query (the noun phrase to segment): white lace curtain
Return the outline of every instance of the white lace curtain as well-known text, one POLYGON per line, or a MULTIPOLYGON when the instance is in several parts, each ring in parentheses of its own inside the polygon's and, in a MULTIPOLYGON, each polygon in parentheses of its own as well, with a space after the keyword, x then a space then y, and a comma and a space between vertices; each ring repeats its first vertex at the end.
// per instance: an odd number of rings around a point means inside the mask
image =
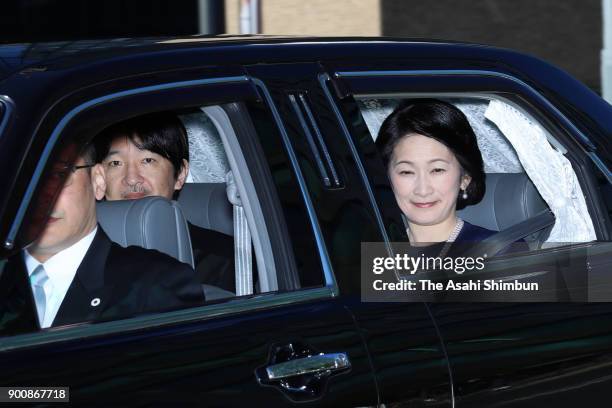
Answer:
POLYGON ((516 151, 525 171, 555 216, 556 222, 546 242, 586 242, 596 239, 593 224, 588 212, 584 196, 576 175, 568 159, 561 153, 553 148, 547 139, 546 132, 540 124, 530 119, 517 109, 503 102, 493 99, 486 110, 485 117, 494 122, 512 144, 516 151))
POLYGON ((180 117, 186 129, 188 138, 190 162, 190 170, 187 178, 187 182, 200 183, 220 183, 225 182, 225 178, 227 173, 230 169, 220 136, 217 130, 212 122, 205 113, 200 112, 181 115, 180 117))

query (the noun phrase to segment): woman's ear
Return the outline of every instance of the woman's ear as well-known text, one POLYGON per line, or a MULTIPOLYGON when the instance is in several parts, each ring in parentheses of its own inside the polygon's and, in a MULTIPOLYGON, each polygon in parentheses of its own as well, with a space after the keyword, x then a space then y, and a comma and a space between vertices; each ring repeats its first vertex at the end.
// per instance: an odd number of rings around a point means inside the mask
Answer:
POLYGON ((472 179, 469 175, 466 174, 461 177, 460 188, 462 190, 466 190, 470 183, 472 179))
POLYGON ((102 200, 105 196, 106 192, 106 188, 105 173, 104 168, 102 164, 96 164, 92 169, 92 175, 91 173, 93 187, 96 200, 102 200))
POLYGON ((185 159, 183 159, 183 165, 179 173, 176 181, 174 186, 174 190, 181 190, 187 178, 187 177, 189 170, 189 162, 185 159))

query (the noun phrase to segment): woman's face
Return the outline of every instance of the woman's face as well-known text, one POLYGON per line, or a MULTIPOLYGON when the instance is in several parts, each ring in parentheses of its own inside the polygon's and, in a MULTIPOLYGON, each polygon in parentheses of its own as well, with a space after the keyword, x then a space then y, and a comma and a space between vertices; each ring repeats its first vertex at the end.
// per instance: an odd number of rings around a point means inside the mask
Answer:
POLYGON ((452 151, 441 143, 431 138, 418 134, 411 134, 402 138, 393 151, 389 165, 389 172, 392 185, 397 202, 402 211, 411 223, 423 226, 435 226, 455 217, 456 202, 460 189, 465 189, 470 181, 470 176, 461 176, 461 167, 452 151))

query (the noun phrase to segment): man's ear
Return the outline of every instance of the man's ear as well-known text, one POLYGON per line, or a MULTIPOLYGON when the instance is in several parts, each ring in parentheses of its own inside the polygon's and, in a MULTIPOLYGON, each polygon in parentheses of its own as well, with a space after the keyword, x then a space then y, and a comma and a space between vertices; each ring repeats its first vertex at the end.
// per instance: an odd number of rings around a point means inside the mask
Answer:
POLYGON ((106 188, 105 173, 104 168, 102 164, 96 164, 92 169, 92 175, 91 173, 93 188, 94 186, 94 193, 97 200, 102 200, 105 196, 106 188))
POLYGON ((185 159, 183 159, 183 166, 179 173, 176 181, 174 186, 174 190, 181 190, 183 186, 186 181, 189 170, 189 162, 185 159))

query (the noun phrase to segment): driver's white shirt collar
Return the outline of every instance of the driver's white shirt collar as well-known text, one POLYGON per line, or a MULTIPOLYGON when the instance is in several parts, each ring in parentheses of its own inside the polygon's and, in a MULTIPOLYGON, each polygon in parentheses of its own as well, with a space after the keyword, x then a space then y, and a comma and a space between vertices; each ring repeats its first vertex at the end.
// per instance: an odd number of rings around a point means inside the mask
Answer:
MULTIPOLYGON (((95 237, 98 227, 96 226, 91 232, 71 246, 57 253, 42 264, 49 278, 44 287, 46 298, 45 316, 39 316, 39 322, 43 328, 50 327, 70 286, 83 259, 95 237)), ((23 251, 24 263, 30 277, 34 271, 41 263, 32 256, 27 250, 23 251)))

